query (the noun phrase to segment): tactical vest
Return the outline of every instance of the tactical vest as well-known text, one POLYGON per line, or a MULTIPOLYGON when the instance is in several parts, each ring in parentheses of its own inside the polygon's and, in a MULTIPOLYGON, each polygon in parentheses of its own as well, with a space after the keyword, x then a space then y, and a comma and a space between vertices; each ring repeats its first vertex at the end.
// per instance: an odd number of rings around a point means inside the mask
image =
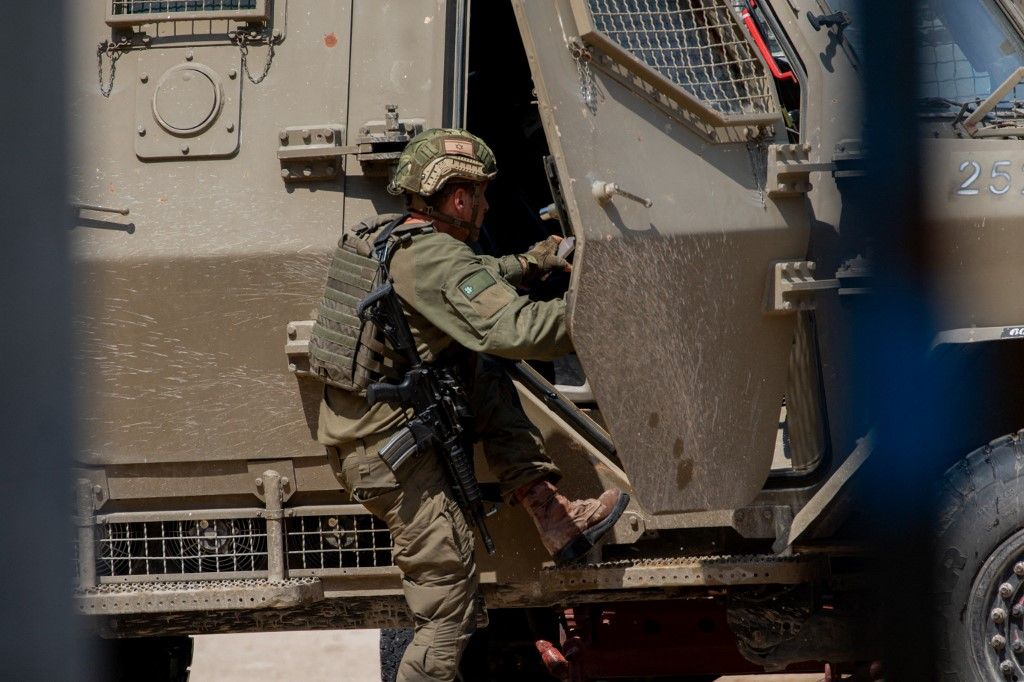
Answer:
MULTIPOLYGON (((324 291, 309 343, 311 371, 323 382, 344 390, 362 394, 369 385, 383 380, 400 381, 407 368, 404 359, 392 350, 375 324, 361 321, 356 314, 356 307, 380 282, 379 264, 372 245, 376 236, 390 225, 402 220, 407 216, 393 214, 380 216, 359 224, 353 231, 346 230, 339 241, 330 266, 324 291)), ((393 230, 391 240, 398 240, 434 230, 431 225, 418 224, 410 227, 400 226, 393 230)))

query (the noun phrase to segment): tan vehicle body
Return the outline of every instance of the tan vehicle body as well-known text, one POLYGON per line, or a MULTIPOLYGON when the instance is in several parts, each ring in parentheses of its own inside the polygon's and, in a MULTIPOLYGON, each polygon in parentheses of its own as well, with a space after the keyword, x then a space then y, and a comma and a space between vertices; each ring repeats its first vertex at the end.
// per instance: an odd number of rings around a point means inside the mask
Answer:
MULTIPOLYGON (((320 385, 305 373, 304 343, 340 228, 401 206, 384 188, 401 142, 419 128, 474 124, 506 106, 500 98, 473 99, 474 41, 517 45, 534 87, 509 97, 533 99, 562 198, 562 229, 578 239, 568 296, 571 332, 587 383, 536 388, 519 381, 524 408, 541 429, 570 495, 591 495, 605 486, 622 485, 633 497, 609 544, 586 567, 552 569, 522 510, 504 507, 488 521, 499 553, 479 557, 488 607, 528 607, 718 595, 755 585, 810 585, 828 574, 848 483, 870 453, 869 424, 848 390, 845 360, 849 304, 869 282, 868 250, 844 232, 843 182, 856 177, 861 131, 858 57, 854 45, 833 28, 815 29, 805 17, 827 8, 818 0, 764 0, 799 80, 799 130, 788 130, 772 73, 731 3, 713 2, 743 70, 719 101, 711 88, 682 89, 610 38, 594 0, 509 0, 497 8, 461 0, 263 0, 192 15, 116 13, 130 2, 84 0, 71 4, 70 104, 77 140, 72 200, 81 204, 76 247, 85 446, 78 471, 79 605, 109 637, 315 627, 393 627, 407 622, 397 570, 391 566, 386 530, 348 500, 339 483, 339 463, 314 441, 320 385)), ((958 196, 964 160, 981 164, 984 190, 994 163, 1006 160, 1021 175, 1019 142, 954 134, 952 128, 928 141, 927 212, 942 241, 944 344, 993 341, 1024 323, 1024 243, 1013 230, 1024 214, 1019 180, 1007 195, 958 196)), ((475 130, 496 146, 506 188, 521 168, 543 178, 540 155, 509 158, 485 131, 475 130)), ((801 659, 780 653, 771 666, 801 659)))

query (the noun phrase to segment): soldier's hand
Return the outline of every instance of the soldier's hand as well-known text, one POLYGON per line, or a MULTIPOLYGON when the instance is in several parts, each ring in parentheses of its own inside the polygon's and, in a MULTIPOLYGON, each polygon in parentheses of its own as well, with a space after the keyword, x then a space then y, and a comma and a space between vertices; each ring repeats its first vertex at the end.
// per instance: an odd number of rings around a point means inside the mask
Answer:
POLYGON ((528 281, 542 277, 554 270, 571 271, 571 265, 563 258, 557 255, 558 248, 562 240, 560 236, 553 235, 531 247, 526 253, 519 255, 520 262, 524 268, 523 280, 528 281))

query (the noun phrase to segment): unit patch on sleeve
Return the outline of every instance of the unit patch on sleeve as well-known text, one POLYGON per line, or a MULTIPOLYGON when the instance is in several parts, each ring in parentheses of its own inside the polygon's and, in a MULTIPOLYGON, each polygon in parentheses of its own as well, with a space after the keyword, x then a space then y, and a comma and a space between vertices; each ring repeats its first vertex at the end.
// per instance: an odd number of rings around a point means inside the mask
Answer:
POLYGON ((477 271, 460 282, 459 288, 468 300, 473 301, 481 293, 496 283, 495 278, 486 270, 482 269, 477 271))
POLYGON ((456 286, 459 294, 449 294, 449 301, 453 295, 457 300, 452 301, 456 308, 462 310, 468 321, 474 326, 481 322, 492 318, 518 297, 515 290, 505 282, 500 280, 491 272, 485 268, 481 268, 459 281, 456 286))

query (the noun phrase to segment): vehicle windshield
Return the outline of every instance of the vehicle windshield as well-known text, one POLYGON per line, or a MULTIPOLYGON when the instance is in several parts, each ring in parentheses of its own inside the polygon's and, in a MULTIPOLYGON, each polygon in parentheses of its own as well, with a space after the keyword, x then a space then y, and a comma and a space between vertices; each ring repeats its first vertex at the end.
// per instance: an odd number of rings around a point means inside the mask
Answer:
MULTIPOLYGON (((962 102, 986 98, 1019 67, 1024 66, 1024 41, 994 0, 920 0, 918 31, 921 48, 921 97, 938 98, 962 102)), ((856 18, 859 0, 828 0, 834 10, 844 10, 856 18)), ((855 20, 848 30, 847 36, 858 50, 862 49, 860 27, 855 20)), ((1024 100, 1024 86, 1020 86, 1007 95, 1008 100, 1024 100)))

